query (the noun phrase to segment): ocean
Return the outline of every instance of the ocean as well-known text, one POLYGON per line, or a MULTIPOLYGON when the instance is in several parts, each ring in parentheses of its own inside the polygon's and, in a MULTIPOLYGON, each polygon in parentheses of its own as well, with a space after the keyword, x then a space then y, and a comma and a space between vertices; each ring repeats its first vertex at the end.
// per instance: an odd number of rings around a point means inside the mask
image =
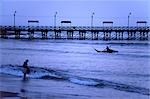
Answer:
MULTIPOLYGON (((88 40, 37 40, 39 39, 32 40, 22 39, 18 40, 12 39, 0 39, 0 65, 1 63, 0 70, 0 74, 6 75, 10 75, 13 77, 22 78, 22 66, 23 62, 27 59, 29 60, 29 65, 31 69, 31 73, 27 76, 30 81, 35 80, 41 82, 37 86, 41 84, 42 85, 45 80, 47 84, 53 81, 60 84, 66 82, 66 87, 68 83, 79 87, 81 91, 75 91, 78 99, 87 99, 90 97, 79 96, 85 91, 90 90, 88 95, 91 95, 90 99, 150 99, 150 41, 139 41, 125 40, 119 41, 88 40), (119 51, 116 53, 101 53, 103 52, 98 53, 93 49, 104 50, 107 46, 111 47, 110 48, 119 51), (100 90, 101 93, 94 94, 95 90, 100 90)), ((52 87, 55 92, 57 87, 52 87)), ((1 90, 7 88, 3 88, 1 82, 1 90)), ((60 89, 63 92, 67 93, 67 91, 60 89)), ((46 93, 46 89, 45 91, 40 93, 46 93)), ((72 90, 68 90, 68 92, 72 90)))

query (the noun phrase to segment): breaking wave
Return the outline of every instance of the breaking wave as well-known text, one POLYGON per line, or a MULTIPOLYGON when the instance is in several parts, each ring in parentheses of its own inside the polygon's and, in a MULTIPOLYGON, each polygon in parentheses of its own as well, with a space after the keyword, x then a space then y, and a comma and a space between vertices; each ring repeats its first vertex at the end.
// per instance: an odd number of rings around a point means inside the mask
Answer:
MULTIPOLYGON (((29 78, 36 79, 41 79, 58 80, 62 80, 77 84, 88 86, 100 88, 104 88, 105 87, 114 89, 122 91, 137 93, 145 95, 150 95, 150 89, 146 88, 139 87, 131 85, 123 84, 115 82, 99 79, 88 78, 67 74, 67 71, 56 70, 54 69, 44 68, 31 66, 30 69, 31 72, 30 73, 28 76, 29 78)), ((10 65, 1 65, 0 68, 0 73, 5 74, 7 74, 15 76, 22 77, 23 73, 22 74, 23 69, 22 66, 17 65, 13 65, 9 64, 10 65)))

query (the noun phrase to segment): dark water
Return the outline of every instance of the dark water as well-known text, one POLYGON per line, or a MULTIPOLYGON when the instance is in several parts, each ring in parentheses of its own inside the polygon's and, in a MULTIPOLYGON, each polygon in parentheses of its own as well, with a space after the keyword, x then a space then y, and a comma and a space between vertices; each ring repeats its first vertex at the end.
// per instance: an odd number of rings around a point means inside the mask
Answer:
POLYGON ((20 67, 25 59, 29 58, 29 64, 31 68, 31 74, 27 76, 33 79, 47 79, 52 80, 66 81, 72 83, 79 84, 85 86, 90 86, 98 88, 111 88, 117 90, 145 95, 150 95, 149 88, 150 90, 150 66, 149 62, 150 58, 150 43, 147 41, 93 41, 63 40, 30 40, 32 41, 24 40, 6 40, 0 39, 1 61, 1 68, 0 72, 6 74, 14 75, 19 77, 22 76, 22 68, 20 67), (107 45, 114 49, 120 51, 117 53, 98 53, 93 49, 96 48, 100 50, 103 50, 107 45))

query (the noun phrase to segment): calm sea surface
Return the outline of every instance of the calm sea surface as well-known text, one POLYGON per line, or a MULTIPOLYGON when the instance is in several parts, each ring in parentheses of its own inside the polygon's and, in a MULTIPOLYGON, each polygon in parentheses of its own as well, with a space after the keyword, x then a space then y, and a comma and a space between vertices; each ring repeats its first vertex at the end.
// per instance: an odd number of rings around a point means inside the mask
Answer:
POLYGON ((84 86, 85 85, 96 87, 101 86, 107 87, 127 92, 132 92, 141 94, 145 95, 149 95, 150 83, 150 43, 147 41, 107 41, 77 40, 16 40, 0 39, 0 53, 1 73, 14 75, 19 77, 21 74, 20 69, 25 59, 29 59, 29 65, 33 71, 37 71, 37 73, 32 73, 28 77, 35 78, 39 78, 44 76, 49 77, 55 75, 55 77, 59 77, 71 83, 79 84, 84 86), (106 46, 111 46, 109 47, 120 52, 117 53, 97 53, 94 49, 102 50, 106 48, 106 46))

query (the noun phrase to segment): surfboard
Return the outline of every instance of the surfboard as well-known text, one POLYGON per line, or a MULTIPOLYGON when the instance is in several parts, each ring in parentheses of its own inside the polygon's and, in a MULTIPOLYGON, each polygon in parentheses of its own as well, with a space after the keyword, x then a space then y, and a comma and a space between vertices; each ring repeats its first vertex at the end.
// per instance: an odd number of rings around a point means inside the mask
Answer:
POLYGON ((23 73, 30 74, 30 68, 28 67, 29 68, 24 68, 23 66, 22 71, 23 73))

